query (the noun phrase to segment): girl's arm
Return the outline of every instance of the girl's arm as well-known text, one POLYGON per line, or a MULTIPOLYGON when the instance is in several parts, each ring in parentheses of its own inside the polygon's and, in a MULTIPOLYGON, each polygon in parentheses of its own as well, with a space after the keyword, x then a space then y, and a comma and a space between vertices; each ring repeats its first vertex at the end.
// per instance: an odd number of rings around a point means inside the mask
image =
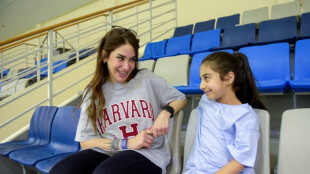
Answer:
MULTIPOLYGON (((96 147, 106 150, 122 150, 121 145, 121 139, 115 139, 99 138, 95 138, 89 140, 80 142, 82 149, 86 149, 96 147)), ((127 140, 127 148, 130 149, 139 149, 144 147, 149 148, 150 148, 153 143, 153 138, 152 136, 147 134, 147 130, 145 130, 141 132, 136 136, 127 140)))
MULTIPOLYGON (((155 137, 162 136, 166 134, 168 134, 169 128, 169 123, 171 115, 168 111, 164 110, 162 110, 159 114, 153 125, 151 129, 152 133, 154 136, 155 137)), ((186 99, 182 100, 175 100, 169 103, 169 106, 173 107, 175 112, 173 113, 177 113, 179 111, 186 105, 187 101, 186 99)))
POLYGON ((244 168, 244 166, 234 159, 233 159, 222 168, 218 171, 217 170, 216 174, 237 174, 241 172, 244 168))

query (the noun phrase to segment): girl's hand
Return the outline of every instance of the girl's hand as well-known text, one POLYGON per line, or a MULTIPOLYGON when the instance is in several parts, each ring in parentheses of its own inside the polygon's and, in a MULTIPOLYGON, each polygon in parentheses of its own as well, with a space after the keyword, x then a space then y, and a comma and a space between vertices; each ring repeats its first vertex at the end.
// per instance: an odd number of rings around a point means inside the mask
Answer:
POLYGON ((141 132, 133 138, 128 139, 127 144, 128 149, 140 149, 144 147, 149 148, 150 148, 153 143, 153 136, 147 134, 147 130, 144 130, 141 132))
POLYGON ((154 137, 164 136, 164 135, 168 134, 169 130, 169 126, 170 116, 171 114, 168 112, 164 110, 162 111, 161 111, 154 123, 151 129, 151 131, 154 137))

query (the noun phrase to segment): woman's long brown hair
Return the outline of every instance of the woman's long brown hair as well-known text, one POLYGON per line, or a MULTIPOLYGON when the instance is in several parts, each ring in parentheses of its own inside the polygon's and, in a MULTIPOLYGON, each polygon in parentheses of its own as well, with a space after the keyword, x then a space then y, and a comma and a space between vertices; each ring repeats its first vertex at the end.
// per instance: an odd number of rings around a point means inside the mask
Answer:
MULTIPOLYGON (((138 57, 139 39, 137 39, 135 34, 131 30, 120 27, 121 28, 116 28, 112 29, 102 38, 98 48, 97 56, 96 69, 93 77, 89 84, 88 84, 84 90, 84 94, 80 103, 75 109, 75 110, 80 107, 82 103, 86 100, 90 100, 90 104, 87 109, 88 119, 87 121, 91 120, 95 132, 97 133, 96 128, 96 120, 97 116, 103 118, 103 112, 105 105, 105 99, 104 95, 102 91, 102 86, 107 80, 109 76, 109 71, 106 63, 104 63, 103 59, 110 56, 111 52, 122 45, 129 43, 134 49, 136 57, 138 57), (90 93, 90 97, 86 99, 87 93, 90 93), (102 53, 103 49, 105 52, 104 58, 102 53)), ((138 58, 135 58, 135 66, 128 78, 127 81, 131 80, 137 74, 138 70, 138 58)))

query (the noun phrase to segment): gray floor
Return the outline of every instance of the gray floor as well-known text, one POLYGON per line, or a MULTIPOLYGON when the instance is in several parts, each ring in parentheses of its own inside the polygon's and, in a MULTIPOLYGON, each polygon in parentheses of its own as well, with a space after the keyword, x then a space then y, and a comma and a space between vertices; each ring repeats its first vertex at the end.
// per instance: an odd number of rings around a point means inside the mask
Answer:
MULTIPOLYGON (((270 128, 271 132, 270 139, 270 151, 271 171, 272 174, 277 162, 279 139, 279 133, 281 125, 281 121, 282 113, 286 110, 296 108, 310 108, 310 95, 298 95, 294 97, 294 95, 265 95, 260 98, 266 105, 270 114, 270 128)), ((15 162, 10 160, 6 157, 0 156, 0 174, 22 174, 22 168, 15 162)), ((188 102, 186 106, 183 110, 184 110, 184 116, 182 129, 182 133, 181 146, 184 147, 184 140, 186 128, 189 116, 192 109, 196 107, 199 101, 200 97, 188 97, 188 102)), ((33 174, 37 172, 33 169, 27 168, 27 174, 33 174)), ((27 132, 17 138, 18 139, 23 139, 27 138, 27 132)), ((69 104, 70 105, 76 106, 79 101, 77 100, 69 104)))

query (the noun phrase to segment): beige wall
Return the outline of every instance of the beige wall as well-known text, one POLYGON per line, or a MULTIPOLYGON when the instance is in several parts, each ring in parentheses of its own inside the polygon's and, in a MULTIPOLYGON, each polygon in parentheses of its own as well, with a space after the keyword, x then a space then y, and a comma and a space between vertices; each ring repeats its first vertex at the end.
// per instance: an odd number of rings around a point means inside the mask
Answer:
POLYGON ((227 16, 235 14, 240 12, 240 19, 242 16, 242 11, 249 10, 267 6, 269 7, 272 5, 277 4, 277 0, 216 0, 218 1, 210 0, 191 0, 193 1, 185 0, 178 0, 178 26, 182 26, 190 24, 194 24, 197 22, 204 21, 212 19, 216 19, 219 17, 227 16))

